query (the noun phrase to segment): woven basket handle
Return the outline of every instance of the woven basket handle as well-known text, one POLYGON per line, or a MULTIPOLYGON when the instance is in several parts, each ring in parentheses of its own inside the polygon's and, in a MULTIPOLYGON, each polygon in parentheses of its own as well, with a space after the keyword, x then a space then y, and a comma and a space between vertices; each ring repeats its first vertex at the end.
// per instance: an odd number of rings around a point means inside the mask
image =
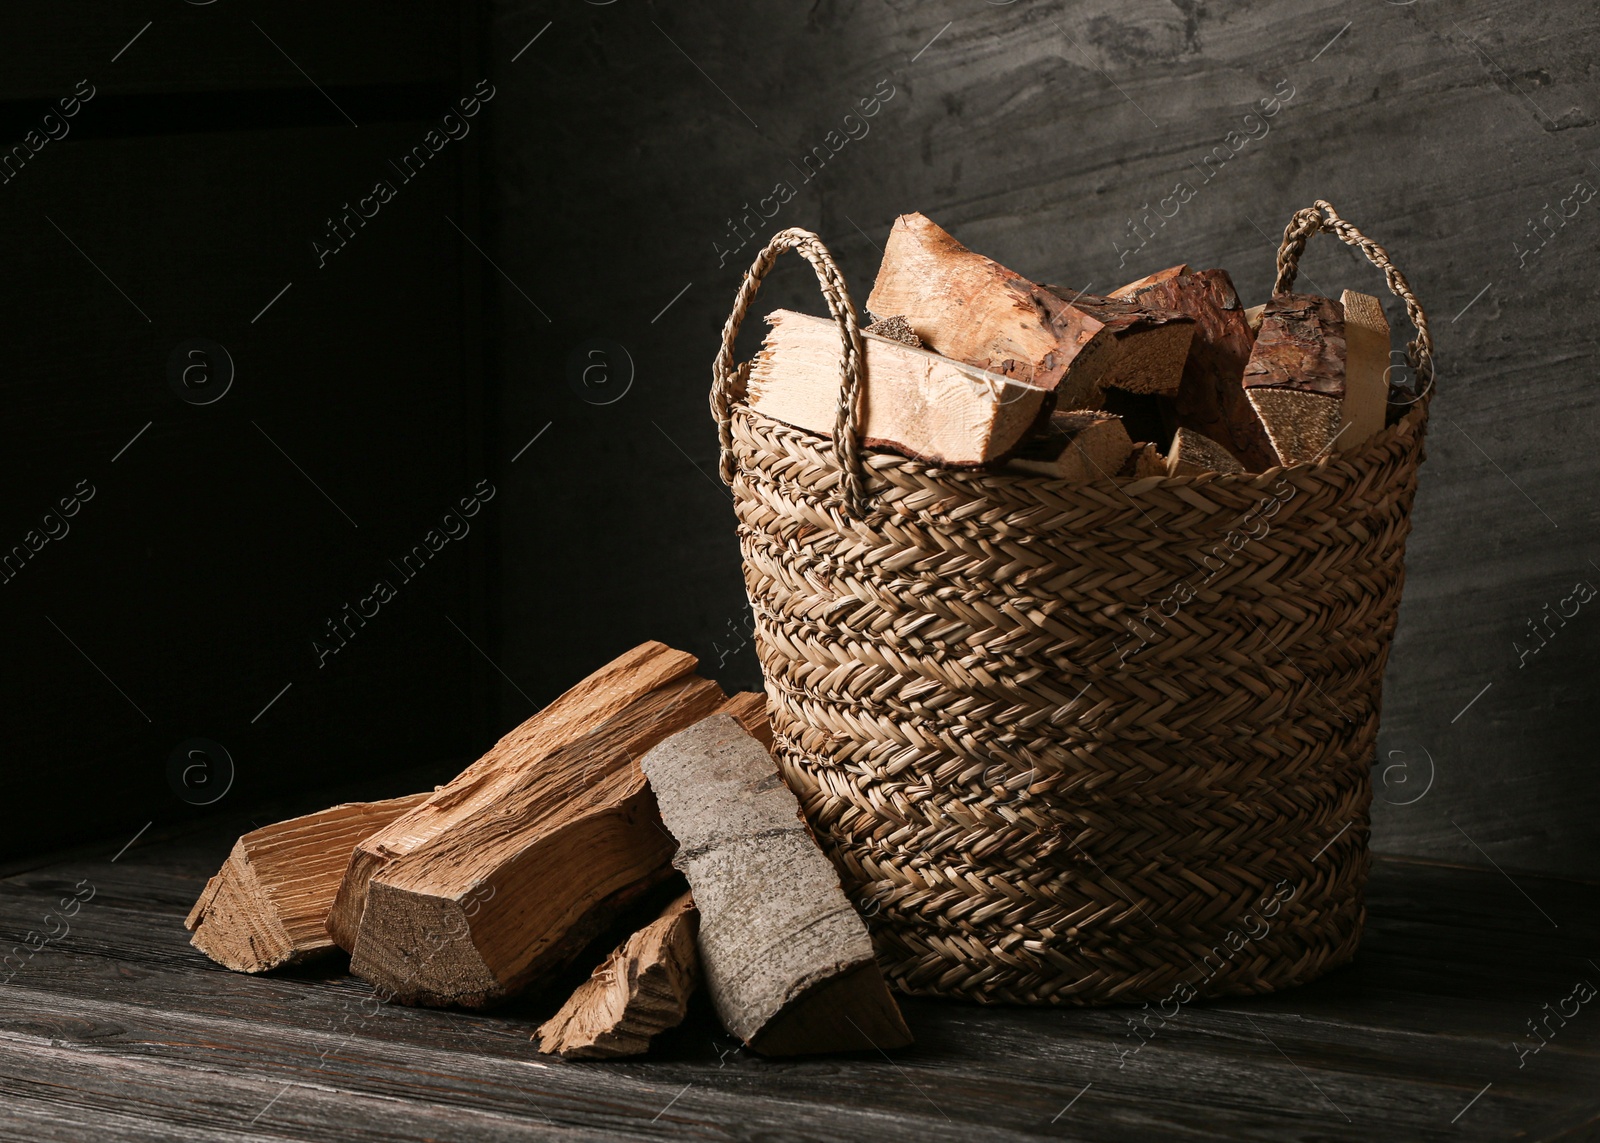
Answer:
POLYGON ((1324 200, 1317 200, 1314 206, 1296 212, 1286 227, 1277 256, 1278 272, 1273 294, 1287 293, 1292 289, 1298 270, 1298 263, 1310 235, 1323 230, 1332 232, 1344 242, 1359 249, 1375 267, 1382 271, 1390 291, 1404 303, 1408 317, 1416 332, 1416 338, 1407 345, 1406 358, 1417 380, 1416 398, 1420 398, 1430 390, 1433 382, 1433 344, 1426 314, 1413 293, 1406 278, 1392 263, 1386 250, 1340 216, 1332 205, 1324 200))
POLYGON ((721 455, 720 472, 723 482, 731 485, 734 474, 731 423, 733 398, 742 388, 741 368, 734 365, 735 340, 756 292, 781 253, 794 249, 811 262, 841 336, 841 383, 836 424, 832 439, 833 454, 844 476, 844 496, 847 509, 858 518, 864 513, 864 481, 858 435, 859 397, 863 384, 864 354, 857 313, 843 277, 827 248, 815 234, 796 227, 778 232, 756 258, 745 275, 724 328, 721 347, 714 363, 710 407, 718 426, 721 455))

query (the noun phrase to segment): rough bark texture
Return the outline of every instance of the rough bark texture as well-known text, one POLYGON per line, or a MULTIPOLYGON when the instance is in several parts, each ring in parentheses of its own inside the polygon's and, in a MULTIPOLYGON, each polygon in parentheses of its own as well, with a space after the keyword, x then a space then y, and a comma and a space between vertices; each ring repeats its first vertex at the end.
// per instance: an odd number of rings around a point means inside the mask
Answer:
POLYGON ((1357 448, 1385 425, 1389 387, 1387 378, 1390 362, 1390 330, 1379 299, 1346 289, 1341 296, 1346 344, 1345 391, 1337 449, 1346 450, 1357 448))
POLYGON ((917 348, 923 348, 923 343, 901 314, 876 320, 864 328, 864 332, 876 334, 917 348))
POLYGON ((1326 451, 1338 431, 1345 392, 1345 343, 1343 307, 1337 301, 1313 295, 1283 294, 1269 300, 1242 380, 1245 392, 1265 428, 1280 463, 1289 464, 1308 462, 1326 451))
POLYGON ((875 313, 901 313, 926 346, 943 355, 1056 393, 1060 408, 1095 408, 1100 387, 1120 370, 1121 383, 1149 391, 1165 383, 1163 368, 1185 335, 1177 327, 1188 325, 1180 314, 1147 312, 1137 305, 1040 285, 969 249, 921 214, 900 215, 892 227, 868 306, 875 313))
POLYGON ((719 708, 726 699, 716 684, 690 675, 696 659, 656 643, 642 645, 596 673, 506 736, 482 759, 411 812, 358 847, 340 890, 333 935, 352 950, 352 971, 409 1003, 480 1006, 514 994, 536 977, 559 968, 633 899, 667 875, 672 846, 636 760, 653 745, 719 708))
POLYGON ((1080 480, 1106 479, 1117 475, 1135 448, 1119 417, 1097 412, 1058 411, 1051 416, 1046 432, 1030 440, 1019 450, 1009 464, 1012 469, 1061 479, 1080 480))
POLYGON ((1197 324, 1174 403, 1176 425, 1194 430, 1227 448, 1248 471, 1261 471, 1277 463, 1277 457, 1259 417, 1241 389, 1241 379, 1251 355, 1254 335, 1228 273, 1219 269, 1183 273, 1184 267, 1176 267, 1125 286, 1117 292, 1147 305, 1165 307, 1191 316, 1197 324))
POLYGON ((1238 460, 1222 445, 1191 429, 1179 427, 1167 458, 1167 469, 1169 476, 1194 475, 1210 472, 1239 472, 1243 470, 1238 460))
MULTIPOLYGON (((866 369, 860 408, 860 433, 863 444, 951 466, 972 467, 995 463, 1012 451, 1038 419, 1046 394, 1038 388, 875 334, 863 335, 866 369)), ((748 403, 759 412, 796 427, 831 437, 836 427, 840 383, 840 335, 832 321, 780 309, 767 317, 771 328, 761 351, 751 363, 746 382, 748 403)))
POLYGON ((185 921, 195 947, 214 960, 235 971, 254 973, 304 962, 338 948, 327 932, 327 917, 356 843, 421 803, 430 795, 422 793, 378 802, 350 803, 257 829, 240 837, 220 871, 212 877, 185 921))
POLYGON ((610 955, 536 1034, 541 1051, 571 1058, 617 1058, 644 1054, 654 1036, 682 1022, 700 975, 696 940, 699 916, 687 892, 669 904, 658 919, 636 933, 610 955))
POLYGON ((771 756, 729 716, 718 714, 666 740, 645 755, 642 765, 655 791, 666 823, 680 844, 672 863, 686 874, 702 917, 699 946, 710 996, 727 1029, 760 1053, 778 1055, 896 1047, 910 1042, 910 1035, 876 964, 865 925, 843 893, 838 876, 801 819, 798 801, 782 782, 771 756))

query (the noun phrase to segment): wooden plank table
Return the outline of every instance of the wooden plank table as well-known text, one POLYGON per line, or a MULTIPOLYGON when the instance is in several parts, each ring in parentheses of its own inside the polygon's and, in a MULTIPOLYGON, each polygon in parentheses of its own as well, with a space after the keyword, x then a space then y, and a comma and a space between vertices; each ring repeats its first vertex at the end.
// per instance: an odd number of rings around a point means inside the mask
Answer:
POLYGON ((915 1139, 921 1141, 1046 1137, 1089 1140, 1600 1139, 1600 999, 1572 1008, 1576 982, 1600 986, 1600 886, 1389 858, 1375 861, 1365 942, 1356 963, 1310 986, 1274 997, 1187 1006, 1138 1049, 1125 1010, 1026 1010, 913 1000, 903 1006, 918 1043, 897 1053, 775 1062, 753 1057, 722 1031, 703 1004, 644 1061, 570 1063, 538 1055, 528 1036, 562 997, 541 996, 489 1015, 383 1006, 341 967, 251 978, 220 969, 190 947, 181 920, 238 831, 229 827, 160 840, 147 833, 113 861, 116 844, 37 862, 0 880, 0 932, 6 948, 44 923, 63 897, 86 897, 67 931, 30 957, 0 989, 0 1138, 39 1140, 915 1139), (1529 1021, 1547 1030, 1549 1044, 1520 1056, 1513 1044, 1537 1045, 1529 1021))

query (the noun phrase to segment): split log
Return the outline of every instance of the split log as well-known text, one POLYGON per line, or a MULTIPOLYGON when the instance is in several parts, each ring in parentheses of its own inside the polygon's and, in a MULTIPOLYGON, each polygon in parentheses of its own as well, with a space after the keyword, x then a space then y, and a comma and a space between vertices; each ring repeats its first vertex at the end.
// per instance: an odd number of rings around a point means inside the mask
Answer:
POLYGON ((1023 444, 1008 465, 1013 469, 1060 479, 1083 481, 1109 478, 1118 473, 1133 451, 1133 443, 1118 416, 1092 411, 1058 411, 1051 415, 1047 431, 1023 444))
MULTIPOLYGON (((1038 418, 1046 394, 1037 388, 874 334, 864 334, 865 380, 859 425, 863 444, 954 467, 975 467, 997 462, 1014 449, 1038 418)), ((841 337, 832 321, 780 309, 767 318, 771 328, 762 349, 752 361, 746 382, 748 404, 755 410, 789 425, 831 437, 836 427, 840 382, 841 337)))
POLYGON ((719 709, 725 698, 717 684, 692 676, 695 657, 649 642, 599 670, 508 734, 485 756, 406 815, 361 843, 353 854, 329 923, 333 937, 352 952, 351 971, 407 1003, 479 1007, 512 996, 535 979, 562 967, 637 897, 670 875, 671 841, 636 759, 666 737, 719 709))
POLYGON ((338 949, 327 930, 327 919, 353 848, 362 840, 418 805, 431 795, 421 793, 383 801, 337 805, 327 810, 259 828, 240 837, 219 872, 211 878, 185 921, 194 947, 233 971, 256 973, 301 964, 338 949))
POLYGON ((1258 336, 1266 307, 1265 303, 1245 309, 1245 318, 1252 337, 1258 336))
POLYGON ((1346 289, 1341 298, 1345 322, 1346 357, 1345 368, 1345 390, 1337 448, 1344 452, 1359 447, 1384 426, 1388 399, 1388 373, 1390 362, 1390 329, 1378 298, 1346 289))
POLYGON ((920 213, 900 216, 893 226, 867 307, 874 313, 901 314, 927 347, 947 357, 1056 393, 1058 408, 1092 408, 1108 371, 1124 361, 1122 382, 1154 389, 1163 383, 1151 367, 1171 356, 1173 344, 1184 336, 1176 327, 1186 325, 1182 314, 1152 313, 1120 301, 1054 292, 967 248, 920 213))
POLYGON ((1136 446, 1124 464, 1118 475, 1124 478, 1141 479, 1151 476, 1168 476, 1168 462, 1158 445, 1152 442, 1142 442, 1136 446))
POLYGON ((729 716, 717 714, 660 743, 641 760, 667 824, 681 845, 672 861, 687 877, 702 916, 698 947, 711 999, 726 1028, 759 1053, 777 1055, 892 1048, 912 1040, 875 960, 865 924, 842 891, 838 875, 801 820, 798 800, 785 786, 770 755, 729 716))
POLYGON ((1193 273, 1185 263, 1145 276, 1114 291, 1108 297, 1130 300, 1134 300, 1139 292, 1148 287, 1172 280, 1193 273))
POLYGON ((1179 427, 1166 460, 1168 474, 1174 476, 1198 475, 1205 473, 1237 473, 1243 471, 1243 467, 1229 451, 1218 443, 1191 429, 1179 427))
POLYGON ((1175 425, 1191 429, 1226 447, 1247 471, 1260 471, 1278 464, 1278 458, 1259 416, 1242 390, 1240 382, 1252 351, 1254 335, 1228 273, 1219 269, 1173 273, 1184 268, 1175 267, 1117 290, 1145 306, 1158 306, 1191 316, 1197 325, 1174 402, 1175 425))
POLYGON ((875 334, 918 348, 923 348, 923 343, 906 321, 903 315, 897 315, 876 320, 864 328, 863 332, 875 334))
POLYGON ((1328 298, 1293 293, 1278 295, 1266 304, 1262 325, 1243 377, 1244 390, 1264 426, 1281 464, 1308 463, 1326 453, 1338 435, 1345 392, 1345 323, 1341 304, 1328 298))
MULTIPOLYGON (((1109 340, 1116 350, 1096 381, 1098 389, 1114 388, 1137 394, 1177 394, 1196 327, 1192 318, 1168 308, 1153 308, 1123 299, 1080 296, 1069 307, 1101 325, 1094 337, 1109 340)), ((1070 390, 1061 394, 1063 403, 1078 395, 1070 390)))
POLYGON ((644 1054, 654 1036, 681 1023, 700 977, 696 940, 699 919, 690 894, 685 893, 670 904, 658 919, 635 934, 611 954, 536 1033, 541 1051, 569 1058, 619 1058, 644 1054))

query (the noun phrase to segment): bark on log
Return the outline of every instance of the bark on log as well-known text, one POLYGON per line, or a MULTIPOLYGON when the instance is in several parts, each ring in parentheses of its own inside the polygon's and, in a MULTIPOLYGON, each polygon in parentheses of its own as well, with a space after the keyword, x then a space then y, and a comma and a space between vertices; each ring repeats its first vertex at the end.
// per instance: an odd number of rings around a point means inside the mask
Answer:
POLYGON ((1182 315, 1141 313, 1133 317, 1125 303, 1064 293, 1064 297, 967 248, 920 213, 900 216, 893 226, 868 306, 873 313, 901 314, 927 347, 947 357, 1057 393, 1059 408, 1094 408, 1105 373, 1127 358, 1127 380, 1147 387, 1160 384, 1140 372, 1150 367, 1133 357, 1143 339, 1154 339, 1170 354, 1170 341, 1181 336, 1173 327, 1184 325, 1182 315))
POLYGON ((1346 289, 1340 298, 1345 320, 1346 358, 1345 390, 1337 448, 1347 452, 1362 445, 1375 433, 1384 427, 1388 398, 1388 371, 1390 363, 1390 329, 1378 298, 1346 289))
POLYGON ((1345 392, 1345 325, 1342 305, 1333 300, 1312 295, 1284 294, 1269 300, 1243 380, 1244 390, 1265 427, 1280 463, 1287 465, 1312 461, 1329 450, 1338 433, 1345 392))
POLYGON ((1240 386, 1255 338, 1228 273, 1219 269, 1174 274, 1177 267, 1119 289, 1141 304, 1174 310, 1192 316, 1197 326, 1174 403, 1176 425, 1195 431, 1226 447, 1248 471, 1261 471, 1279 462, 1263 424, 1240 386))
POLYGON ((654 1036, 681 1023, 700 977, 696 938, 699 918, 690 894, 685 893, 670 904, 658 919, 636 933, 610 955, 536 1033, 540 1051, 570 1058, 619 1058, 644 1054, 654 1036))
POLYGON ((353 848, 362 840, 424 801, 430 794, 421 793, 385 801, 341 804, 319 812, 256 829, 240 837, 219 872, 211 878, 185 921, 195 948, 234 971, 254 973, 301 964, 338 949, 327 930, 327 919, 353 848))
POLYGON ((800 816, 798 801, 783 783, 769 754, 730 717, 719 713, 671 737, 645 755, 643 762, 669 828, 681 843, 673 864, 687 875, 702 917, 699 946, 709 994, 725 1026, 753 1049, 769 1056, 888 1048, 908 1044, 911 1038, 877 965, 865 925, 841 889, 837 873, 817 845, 800 816))
POLYGON ((1012 469, 1059 479, 1082 481, 1110 478, 1118 474, 1135 448, 1119 417, 1099 412, 1058 411, 1051 416, 1047 431, 1023 444, 1008 465, 1012 469))
MULTIPOLYGON (((1014 449, 1038 419, 1046 394, 1037 388, 874 334, 863 334, 866 365, 859 425, 863 444, 954 467, 975 467, 999 462, 1014 449)), ((780 309, 767 317, 771 328, 761 352, 752 360, 746 381, 747 402, 753 409, 784 423, 829 437, 835 431, 840 383, 840 335, 831 321, 780 309)))
POLYGON ((329 923, 334 937, 352 951, 352 971, 407 1003, 479 1007, 515 994, 534 979, 564 965, 630 902, 668 875, 672 843, 636 760, 658 741, 720 708, 725 698, 715 683, 692 676, 694 657, 652 642, 637 648, 591 676, 507 735, 483 758, 412 811, 356 848, 329 923))

